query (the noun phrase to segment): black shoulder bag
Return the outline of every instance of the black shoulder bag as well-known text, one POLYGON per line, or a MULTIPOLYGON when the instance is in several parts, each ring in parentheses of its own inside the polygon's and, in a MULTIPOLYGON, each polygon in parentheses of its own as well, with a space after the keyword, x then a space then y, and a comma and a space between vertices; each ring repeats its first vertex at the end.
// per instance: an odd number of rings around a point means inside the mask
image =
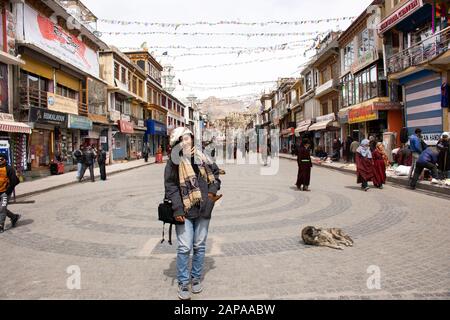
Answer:
POLYGON ((170 224, 169 231, 169 239, 168 243, 172 246, 172 231, 173 225, 181 225, 185 223, 183 222, 176 221, 173 215, 172 203, 169 199, 164 199, 163 203, 159 204, 158 210, 158 214, 159 220, 163 222, 163 227, 161 244, 165 241, 165 236, 164 232, 165 224, 170 224))

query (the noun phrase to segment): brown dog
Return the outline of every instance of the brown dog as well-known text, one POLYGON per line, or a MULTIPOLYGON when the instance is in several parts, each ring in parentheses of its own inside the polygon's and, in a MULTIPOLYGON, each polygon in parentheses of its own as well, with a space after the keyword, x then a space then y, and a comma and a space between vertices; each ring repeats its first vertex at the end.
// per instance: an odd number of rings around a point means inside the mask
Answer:
POLYGON ((305 244, 310 245, 320 246, 324 246, 335 249, 339 250, 343 250, 342 245, 349 247, 353 247, 353 240, 340 229, 334 228, 329 229, 317 228, 310 226, 302 229, 301 236, 305 244))

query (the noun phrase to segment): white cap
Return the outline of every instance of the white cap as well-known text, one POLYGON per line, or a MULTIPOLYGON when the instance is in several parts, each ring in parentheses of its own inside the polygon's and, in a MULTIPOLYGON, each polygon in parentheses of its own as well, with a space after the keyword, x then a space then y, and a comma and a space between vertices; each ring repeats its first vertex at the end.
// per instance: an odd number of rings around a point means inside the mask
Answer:
POLYGON ((185 127, 178 127, 172 131, 170 138, 170 146, 172 147, 179 141, 180 137, 184 136, 185 135, 193 135, 192 131, 185 127))

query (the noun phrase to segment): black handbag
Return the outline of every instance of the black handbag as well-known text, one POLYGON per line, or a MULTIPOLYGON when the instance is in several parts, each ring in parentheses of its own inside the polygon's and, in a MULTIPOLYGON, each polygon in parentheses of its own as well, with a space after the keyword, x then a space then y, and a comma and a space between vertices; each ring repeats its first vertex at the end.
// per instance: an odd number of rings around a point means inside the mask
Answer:
POLYGON ((159 220, 163 222, 163 227, 161 244, 165 241, 165 232, 164 234, 165 223, 170 224, 169 229, 169 239, 168 243, 172 246, 172 231, 173 225, 183 225, 184 223, 185 222, 180 222, 174 219, 173 213, 172 204, 170 200, 165 199, 158 207, 158 216, 159 220))

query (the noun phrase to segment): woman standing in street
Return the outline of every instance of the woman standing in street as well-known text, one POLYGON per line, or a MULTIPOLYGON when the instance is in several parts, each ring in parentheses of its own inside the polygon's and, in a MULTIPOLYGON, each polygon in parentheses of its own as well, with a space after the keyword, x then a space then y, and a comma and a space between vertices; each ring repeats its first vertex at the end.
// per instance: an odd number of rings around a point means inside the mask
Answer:
POLYGON ((356 155, 357 177, 357 183, 361 183, 361 186, 364 191, 369 191, 368 182, 373 180, 374 174, 374 168, 372 156, 372 153, 370 149, 370 141, 366 139, 361 142, 361 143, 357 150, 356 155))
POLYGON ((193 146, 194 137, 191 131, 183 126, 173 131, 170 140, 172 155, 166 165, 164 177, 165 181, 165 198, 171 201, 175 219, 185 224, 176 225, 177 240, 178 244, 176 266, 177 266, 178 296, 180 300, 190 300, 191 293, 198 294, 203 290, 201 281, 203 274, 207 235, 212 212, 215 202, 220 198, 217 193, 221 185, 217 166, 211 166, 204 154, 193 146), (190 254, 193 249, 192 269, 189 271, 190 254))
POLYGON ((374 170, 373 182, 376 188, 383 189, 383 186, 386 182, 386 169, 389 164, 389 160, 385 151, 384 147, 382 143, 377 143, 376 149, 375 150, 372 155, 373 156, 374 168, 373 172, 374 170))
POLYGON ((309 189, 311 172, 312 164, 310 153, 310 144, 308 140, 304 140, 300 146, 298 150, 297 156, 298 168, 298 173, 296 185, 299 190, 310 191, 309 189), (303 185, 303 190, 302 188, 303 185))

